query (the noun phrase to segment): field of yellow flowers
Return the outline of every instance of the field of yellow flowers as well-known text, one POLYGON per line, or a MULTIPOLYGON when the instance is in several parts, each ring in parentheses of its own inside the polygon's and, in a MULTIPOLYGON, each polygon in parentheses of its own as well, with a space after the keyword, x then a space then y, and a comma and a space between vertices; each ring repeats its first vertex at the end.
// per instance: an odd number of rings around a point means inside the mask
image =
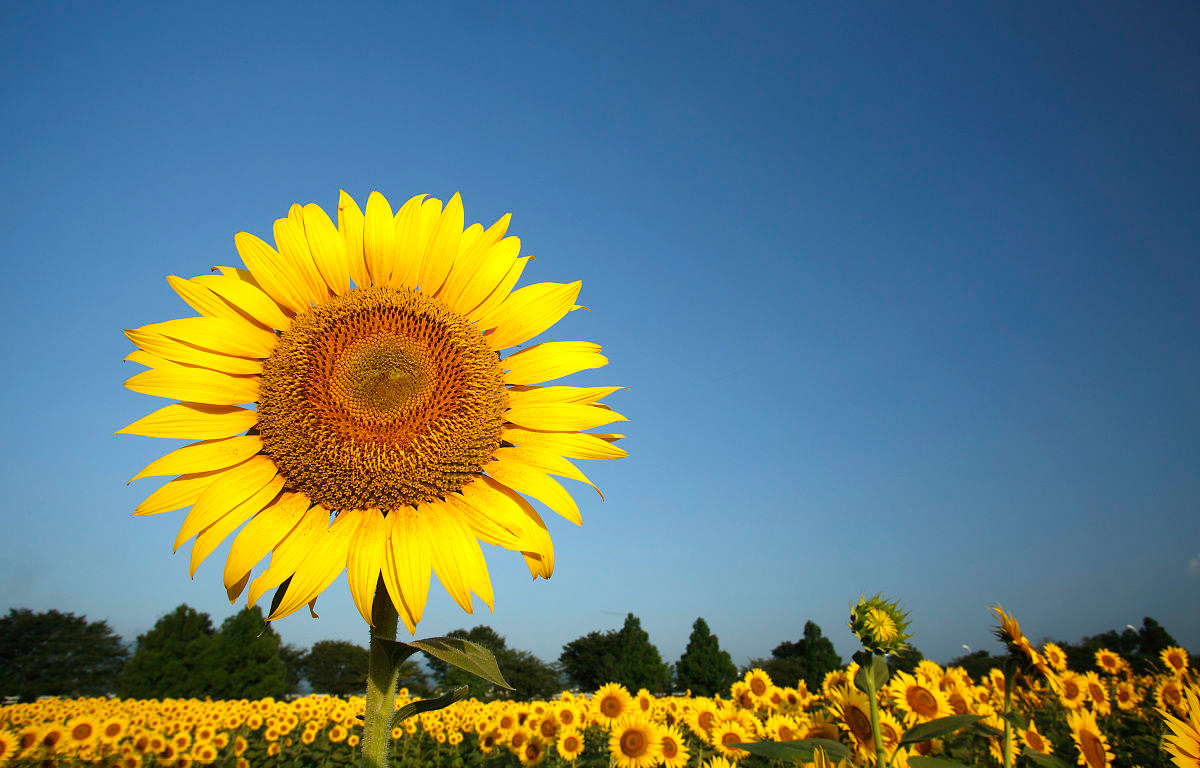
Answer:
MULTIPOLYGON (((722 697, 657 696, 611 684, 588 696, 565 692, 555 700, 526 702, 468 700, 405 720, 393 729, 393 766, 531 766, 541 764, 632 768, 768 764, 732 744, 822 738, 844 743, 857 766, 874 760, 867 696, 853 685, 857 664, 828 675, 818 692, 804 686, 780 686, 760 670, 751 670, 722 697)), ((328 766, 356 764, 363 700, 311 696, 289 701, 51 699, 0 707, 0 765, 127 766, 328 766)), ((1166 649, 1159 674, 1138 677, 1117 654, 1100 650, 1095 661, 1102 672, 1071 672, 1060 649, 1048 643, 1039 652, 1049 665, 1045 675, 1013 677, 1013 699, 1019 706, 1012 754, 1029 749, 1089 768, 1168 766, 1172 757, 1197 748, 1197 682, 1183 648, 1166 649), (1171 753, 1163 749, 1164 736, 1174 739, 1171 753)), ((941 756, 968 765, 997 765, 1001 759, 1003 724, 1000 716, 1006 681, 998 669, 976 681, 960 669, 922 661, 912 674, 897 672, 879 693, 880 729, 889 755, 907 730, 923 722, 955 714, 974 714, 984 718, 970 727, 940 738, 904 745, 893 764, 905 768, 913 756, 941 756)), ((403 690, 396 706, 411 701, 403 690)))

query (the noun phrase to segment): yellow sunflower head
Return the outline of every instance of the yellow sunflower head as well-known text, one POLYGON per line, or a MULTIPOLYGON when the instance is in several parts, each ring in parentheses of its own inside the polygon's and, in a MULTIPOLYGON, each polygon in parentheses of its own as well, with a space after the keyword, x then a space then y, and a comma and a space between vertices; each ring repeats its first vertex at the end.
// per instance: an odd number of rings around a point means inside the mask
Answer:
POLYGON ((1126 664, 1125 660, 1118 654, 1106 648, 1101 648, 1095 652, 1094 657, 1096 665, 1103 672, 1110 675, 1114 675, 1122 671, 1126 664))
POLYGON ((902 610, 897 602, 888 601, 878 594, 868 599, 864 595, 852 609, 849 624, 850 629, 859 639, 865 650, 871 653, 884 654, 895 653, 904 649, 911 636, 907 631, 909 625, 908 614, 902 610))
POLYGON ((1067 713, 1067 721, 1078 752, 1077 764, 1089 768, 1106 768, 1111 765, 1115 756, 1111 751, 1107 737, 1100 730, 1092 713, 1084 708, 1067 713))
POLYGON ((1189 656, 1187 651, 1181 647, 1177 646, 1172 646, 1162 650, 1160 654, 1161 659, 1167 669, 1176 674, 1181 674, 1189 667, 1189 656))
POLYGON ((558 754, 564 761, 571 762, 575 760, 582 752, 584 748, 584 742, 582 734, 577 730, 573 728, 569 728, 560 731, 556 744, 556 750, 558 754))
POLYGON ((372 596, 379 581, 411 633, 422 616, 432 571, 463 610, 472 611, 472 592, 491 608, 494 596, 478 541, 521 552, 534 577, 552 575, 555 555, 545 524, 522 493, 579 524, 579 508, 555 476, 592 484, 570 460, 620 458, 619 436, 586 431, 625 419, 599 401, 620 387, 542 386, 547 382, 608 363, 597 344, 554 340, 503 355, 547 330, 575 308, 581 283, 538 283, 514 290, 530 257, 519 257, 520 240, 507 235, 508 215, 486 229, 477 223, 466 228, 458 194, 445 204, 420 194, 393 212, 386 198, 373 191, 364 210, 342 192, 336 224, 316 205, 295 206, 273 225, 274 247, 244 231, 234 238, 245 267, 219 267, 220 274, 167 281, 198 314, 125 332, 138 349, 126 358, 149 367, 125 383, 136 392, 178 400, 120 431, 133 434, 198 440, 155 461, 135 477, 176 476, 138 506, 137 515, 191 508, 175 541, 176 550, 192 537, 191 572, 226 538, 239 529, 225 565, 224 582, 232 602, 247 588, 251 605, 267 590, 277 589, 269 619, 283 617, 314 600, 344 569, 357 609, 372 623, 372 596), (251 569, 268 554, 271 566, 251 580, 251 569))
POLYGON ((591 711, 594 721, 605 727, 611 726, 625 716, 633 713, 635 709, 632 696, 624 686, 618 683, 609 683, 598 689, 592 700, 592 706, 591 711))
POLYGON ((1048 642, 1043 645, 1041 651, 1042 655, 1053 670, 1060 673, 1065 671, 1067 667, 1067 658, 1065 653, 1060 646, 1052 642, 1048 642))

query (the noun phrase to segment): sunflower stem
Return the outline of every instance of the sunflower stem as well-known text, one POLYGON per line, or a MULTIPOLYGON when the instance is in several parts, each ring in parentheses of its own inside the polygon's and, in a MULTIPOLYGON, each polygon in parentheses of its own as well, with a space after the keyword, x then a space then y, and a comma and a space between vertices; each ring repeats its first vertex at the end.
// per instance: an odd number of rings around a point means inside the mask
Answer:
POLYGON ((1004 668, 1004 732, 1002 748, 1003 768, 1012 768, 1012 724, 1010 719, 1012 712, 1011 707, 1016 667, 1014 659, 1010 658, 1004 668))
POLYGON ((874 654, 871 654, 865 668, 869 671, 864 676, 867 689, 871 722, 871 726, 876 756, 876 768, 883 768, 888 765, 885 755, 880 727, 879 707, 875 679, 873 671, 874 654))
POLYGON ((385 643, 395 639, 398 616, 381 578, 377 583, 372 609, 374 624, 370 637, 369 663, 362 744, 361 768, 384 768, 388 764, 399 664, 385 643))

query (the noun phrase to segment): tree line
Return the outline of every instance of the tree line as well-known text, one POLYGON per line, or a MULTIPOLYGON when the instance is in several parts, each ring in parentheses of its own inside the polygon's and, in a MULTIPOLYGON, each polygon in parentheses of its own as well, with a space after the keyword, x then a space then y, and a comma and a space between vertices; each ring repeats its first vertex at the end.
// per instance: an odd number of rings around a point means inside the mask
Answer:
MULTIPOLYGON (((341 696, 362 693, 368 665, 368 649, 346 641, 321 640, 306 650, 284 643, 257 607, 243 609, 216 628, 208 615, 184 604, 164 616, 129 649, 104 621, 93 622, 70 614, 13 609, 0 620, 0 695, 30 700, 40 696, 116 695, 128 698, 281 698, 306 689, 341 696)), ((781 686, 804 682, 810 690, 818 690, 826 674, 845 665, 816 622, 806 621, 800 638, 778 644, 768 657, 752 659, 739 669, 702 617, 696 619, 684 653, 675 663, 665 663, 635 614, 629 613, 620 629, 591 632, 566 644, 555 663, 547 663, 530 652, 509 647, 505 639, 486 625, 449 632, 490 649, 514 691, 502 690, 434 658, 427 658, 428 671, 409 659, 401 669, 400 684, 419 697, 468 684, 471 695, 483 700, 507 697, 522 699, 550 698, 566 687, 590 692, 611 681, 658 694, 673 692, 710 696, 724 691, 749 668, 762 668, 781 686)), ((1147 616, 1141 630, 1111 631, 1072 643, 1061 643, 1073 670, 1094 669, 1094 651, 1103 647, 1121 654, 1138 672, 1152 668, 1161 650, 1177 643, 1157 622, 1147 616)), ((1004 660, 979 650, 949 662, 978 677, 1004 660)), ((910 672, 923 657, 918 649, 889 657, 889 666, 910 672)))

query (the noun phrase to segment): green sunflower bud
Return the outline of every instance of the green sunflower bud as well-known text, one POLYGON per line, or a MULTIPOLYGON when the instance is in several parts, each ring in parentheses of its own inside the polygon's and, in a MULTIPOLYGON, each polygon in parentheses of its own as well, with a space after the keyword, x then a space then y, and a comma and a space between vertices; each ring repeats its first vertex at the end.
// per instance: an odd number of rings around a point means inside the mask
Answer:
POLYGON ((852 608, 849 626, 851 630, 860 640, 864 649, 871 653, 882 654, 896 653, 904 649, 912 635, 907 632, 909 624, 908 614, 901 610, 898 603, 885 600, 881 593, 871 598, 861 597, 857 604, 852 608))

